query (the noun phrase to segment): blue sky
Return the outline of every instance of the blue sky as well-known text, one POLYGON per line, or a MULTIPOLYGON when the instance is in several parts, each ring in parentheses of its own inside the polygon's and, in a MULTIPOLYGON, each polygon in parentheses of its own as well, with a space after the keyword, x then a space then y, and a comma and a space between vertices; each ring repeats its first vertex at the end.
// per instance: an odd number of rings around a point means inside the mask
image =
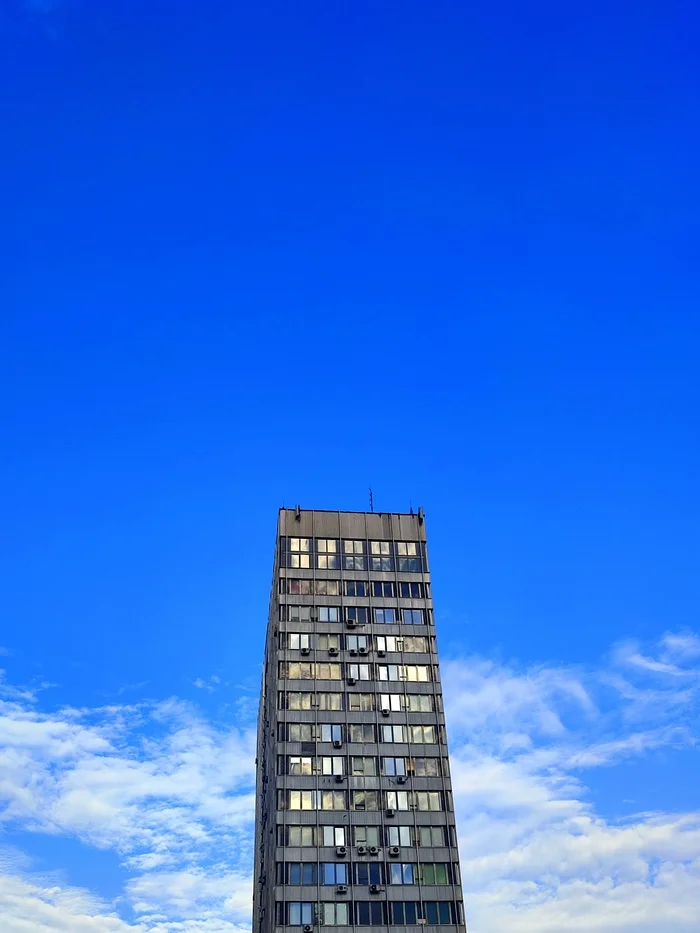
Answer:
POLYGON ((440 641, 449 693, 467 913, 472 933, 691 933, 700 927, 700 813, 697 716, 700 685, 698 436, 700 71, 693 43, 699 16, 691 3, 437 3, 112 2, 8 0, 0 12, 3 207, 0 228, 0 392, 2 541, 0 549, 0 908, 8 932, 226 933, 249 928, 253 729, 278 505, 363 510, 371 484, 378 510, 426 508, 440 641))

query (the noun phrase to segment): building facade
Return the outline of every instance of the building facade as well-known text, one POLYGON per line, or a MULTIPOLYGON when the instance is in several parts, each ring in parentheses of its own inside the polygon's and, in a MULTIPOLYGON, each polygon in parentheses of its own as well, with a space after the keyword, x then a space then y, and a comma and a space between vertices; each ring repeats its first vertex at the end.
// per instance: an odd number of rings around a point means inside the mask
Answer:
POLYGON ((258 726, 256 836, 253 933, 286 933, 283 928, 305 933, 329 926, 346 933, 355 927, 408 927, 415 931, 447 927, 465 929, 457 843, 423 515, 296 510, 280 509, 258 726))

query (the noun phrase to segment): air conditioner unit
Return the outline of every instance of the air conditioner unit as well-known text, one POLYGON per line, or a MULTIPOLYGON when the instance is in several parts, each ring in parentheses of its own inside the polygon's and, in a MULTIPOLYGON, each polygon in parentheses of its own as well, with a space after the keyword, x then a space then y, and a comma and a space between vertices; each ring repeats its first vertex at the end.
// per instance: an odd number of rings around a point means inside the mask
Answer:
POLYGON ((363 646, 359 648, 359 651, 360 655, 367 655, 368 653, 368 648, 364 646, 363 646))
POLYGON ((308 647, 302 647, 301 650, 301 654, 304 655, 309 655, 310 653, 310 648, 308 647))
POLYGON ((356 678, 351 676, 347 677, 347 684, 350 685, 355 685, 356 683, 356 678))
POLYGON ((335 780, 337 783, 341 783, 345 780, 344 775, 340 774, 336 774, 335 776, 335 780))
POLYGON ((350 655, 353 656, 357 656, 358 652, 357 649, 353 648, 352 647, 349 651, 350 655))
POLYGON ((329 655, 336 656, 339 654, 339 649, 336 647, 334 647, 333 646, 328 649, 329 653, 329 655))
POLYGON ((397 776, 396 780, 398 784, 406 784, 407 780, 406 776, 400 775, 401 776, 397 776))
POLYGON ((390 714, 390 710, 387 708, 383 708, 381 711, 382 715, 388 717, 390 714))
POLYGON ((395 810, 392 808, 387 808, 384 814, 388 817, 394 817, 395 815, 395 810))
POLYGON ((306 924, 303 928, 304 933, 312 933, 313 929, 312 925, 310 924, 306 924))
POLYGON ((400 852, 400 850, 399 846, 393 846, 389 847, 388 852, 389 856, 395 857, 399 856, 400 852))
POLYGON ((377 894, 381 892, 381 886, 378 884, 372 884, 369 886, 369 890, 371 894, 377 894))
POLYGON ((346 894, 348 889, 347 885, 343 884, 340 884, 336 886, 336 892, 339 894, 346 894))
POLYGON ((333 741, 333 747, 336 748, 341 748, 342 746, 342 741, 338 739, 337 739, 333 741))
POLYGON ((365 855, 367 851, 367 847, 363 845, 358 845, 357 848, 357 854, 360 855, 365 855))
POLYGON ((336 856, 340 858, 345 857, 347 853, 347 849, 346 846, 337 846, 336 849, 336 856))
POLYGON ((346 625, 351 628, 356 626, 357 622, 353 619, 347 619, 346 621, 346 625))
POLYGON ((378 649, 377 651, 377 655, 380 657, 385 657, 386 655, 386 651, 383 649, 378 649))
POLYGON ((369 854, 374 856, 378 855, 379 850, 377 846, 376 845, 373 845, 369 846, 369 854))

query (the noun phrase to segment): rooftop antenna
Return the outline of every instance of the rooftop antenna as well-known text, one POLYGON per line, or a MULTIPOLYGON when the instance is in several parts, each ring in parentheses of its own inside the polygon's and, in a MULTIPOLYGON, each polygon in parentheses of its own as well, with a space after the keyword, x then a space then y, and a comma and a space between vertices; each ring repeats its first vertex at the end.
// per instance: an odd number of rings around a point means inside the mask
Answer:
POLYGON ((369 487, 369 494, 370 512, 374 512, 373 492, 371 487, 369 487))

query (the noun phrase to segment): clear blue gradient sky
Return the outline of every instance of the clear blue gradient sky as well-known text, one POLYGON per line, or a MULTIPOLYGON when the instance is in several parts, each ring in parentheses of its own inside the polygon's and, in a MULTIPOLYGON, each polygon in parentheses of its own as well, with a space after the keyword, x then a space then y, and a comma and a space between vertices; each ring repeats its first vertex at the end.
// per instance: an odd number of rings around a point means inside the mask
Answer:
MULTIPOLYGON (((556 705, 546 673, 619 694, 593 700, 615 742, 625 734, 620 665, 674 682, 633 687, 669 704, 639 729, 672 729, 643 755, 585 775, 578 798, 607 822, 648 810, 698 813, 697 754, 686 717, 697 705, 699 388, 700 322, 700 78, 697 6, 688 2, 493 3, 177 2, 9 1, 0 12, 2 222, 0 226, 1 632, 9 702, 66 725, 65 708, 99 711, 106 703, 158 710, 153 726, 134 722, 129 761, 158 733, 163 701, 176 695, 223 744, 231 727, 245 745, 259 679, 277 506, 365 509, 371 484, 377 510, 426 509, 441 646, 493 686, 526 681, 525 714, 513 734, 533 736, 532 708, 556 705)), ((31 871, 64 871, 64 881, 107 900, 69 909, 122 917, 124 931, 170 931, 145 920, 153 866, 124 860, 125 840, 85 829, 84 816, 30 815, 7 806, 8 876, 33 885, 31 871)), ((195 904, 187 931, 225 931, 246 927, 244 893, 215 928, 195 904)), ((482 908, 474 890, 475 933, 490 933, 506 921, 482 908)), ((673 851, 679 864, 700 863, 700 841, 673 851)), ((235 870, 247 878, 250 856, 242 841, 235 870)), ((595 926, 590 931, 637 933, 645 926, 595 926)), ((159 902, 157 909, 177 922, 179 908, 159 902)), ((667 932, 687 929, 665 912, 667 932)), ((552 933, 567 933, 566 920, 557 914, 552 933)), ((484 802, 462 803, 467 820, 484 802)), ((53 748, 41 760, 52 775, 53 748)))

